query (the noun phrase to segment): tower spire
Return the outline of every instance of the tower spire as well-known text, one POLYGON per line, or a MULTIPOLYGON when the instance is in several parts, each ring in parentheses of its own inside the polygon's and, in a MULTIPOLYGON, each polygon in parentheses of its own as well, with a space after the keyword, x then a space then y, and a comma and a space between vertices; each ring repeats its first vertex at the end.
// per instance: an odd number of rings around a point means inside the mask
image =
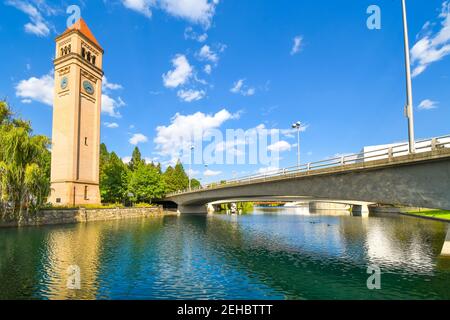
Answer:
POLYGON ((84 20, 83 18, 80 18, 70 27, 65 30, 63 34, 61 34, 58 38, 67 34, 73 31, 74 30, 78 31, 80 33, 90 41, 101 49, 102 49, 100 45, 95 37, 84 20))

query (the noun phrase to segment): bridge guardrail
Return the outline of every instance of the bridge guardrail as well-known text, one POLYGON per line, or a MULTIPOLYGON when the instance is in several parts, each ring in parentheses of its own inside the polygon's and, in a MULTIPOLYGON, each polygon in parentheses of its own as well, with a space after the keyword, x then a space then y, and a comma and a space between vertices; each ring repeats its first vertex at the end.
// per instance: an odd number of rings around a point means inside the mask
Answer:
MULTIPOLYGON (((345 155, 299 165, 271 171, 265 173, 246 176, 230 180, 220 183, 215 183, 188 190, 181 190, 167 195, 167 197, 188 193, 199 191, 218 189, 232 185, 236 185, 259 181, 264 181, 269 178, 289 176, 300 173, 311 172, 321 169, 371 161, 393 158, 409 154, 409 143, 403 143, 401 144, 393 144, 388 147, 352 154, 345 155)), ((416 141, 416 153, 426 152, 442 148, 450 148, 450 135, 416 141)))

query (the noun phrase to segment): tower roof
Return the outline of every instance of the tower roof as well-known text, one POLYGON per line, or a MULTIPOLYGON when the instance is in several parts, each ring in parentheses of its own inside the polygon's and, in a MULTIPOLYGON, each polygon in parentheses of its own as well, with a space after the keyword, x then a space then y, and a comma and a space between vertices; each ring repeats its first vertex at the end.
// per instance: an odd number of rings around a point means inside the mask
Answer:
POLYGON ((93 34, 87 25, 83 18, 81 18, 78 20, 61 35, 62 36, 72 31, 72 30, 76 30, 80 32, 82 34, 88 39, 100 48, 102 47, 100 45, 93 34))

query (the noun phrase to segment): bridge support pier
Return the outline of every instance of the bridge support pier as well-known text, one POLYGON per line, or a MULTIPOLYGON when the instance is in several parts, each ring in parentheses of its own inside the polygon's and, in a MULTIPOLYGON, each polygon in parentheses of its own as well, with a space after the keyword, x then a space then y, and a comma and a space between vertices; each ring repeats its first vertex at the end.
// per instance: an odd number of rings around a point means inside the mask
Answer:
POLYGON ((354 216, 365 217, 369 217, 369 209, 368 205, 353 205, 352 210, 352 215, 354 216))
POLYGON ((450 224, 447 231, 447 233, 446 238, 444 243, 443 246, 441 253, 442 256, 449 256, 450 258, 450 224))
POLYGON ((180 214, 203 215, 207 215, 208 213, 207 206, 205 205, 178 205, 178 213, 180 214))

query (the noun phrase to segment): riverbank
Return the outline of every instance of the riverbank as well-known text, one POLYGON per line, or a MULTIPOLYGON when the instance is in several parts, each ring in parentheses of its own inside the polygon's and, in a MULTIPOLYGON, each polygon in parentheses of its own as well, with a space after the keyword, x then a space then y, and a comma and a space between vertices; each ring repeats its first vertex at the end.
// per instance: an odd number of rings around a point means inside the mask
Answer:
POLYGON ((436 210, 427 209, 423 210, 415 211, 410 211, 403 213, 405 214, 419 217, 436 219, 445 221, 450 222, 450 211, 440 210, 436 210))
POLYGON ((374 207, 370 208, 371 212, 380 213, 390 213, 409 216, 426 219, 444 222, 450 222, 450 211, 435 209, 418 208, 400 207, 392 207, 380 206, 378 207, 374 207))
POLYGON ((55 225, 63 224, 84 223, 95 221, 101 221, 116 220, 136 218, 145 218, 164 214, 171 215, 175 213, 165 212, 161 206, 156 207, 140 208, 117 208, 95 209, 77 208, 79 209, 55 209, 41 210, 32 217, 20 222, 18 221, 0 221, 0 228, 5 227, 19 227, 32 226, 55 225))

